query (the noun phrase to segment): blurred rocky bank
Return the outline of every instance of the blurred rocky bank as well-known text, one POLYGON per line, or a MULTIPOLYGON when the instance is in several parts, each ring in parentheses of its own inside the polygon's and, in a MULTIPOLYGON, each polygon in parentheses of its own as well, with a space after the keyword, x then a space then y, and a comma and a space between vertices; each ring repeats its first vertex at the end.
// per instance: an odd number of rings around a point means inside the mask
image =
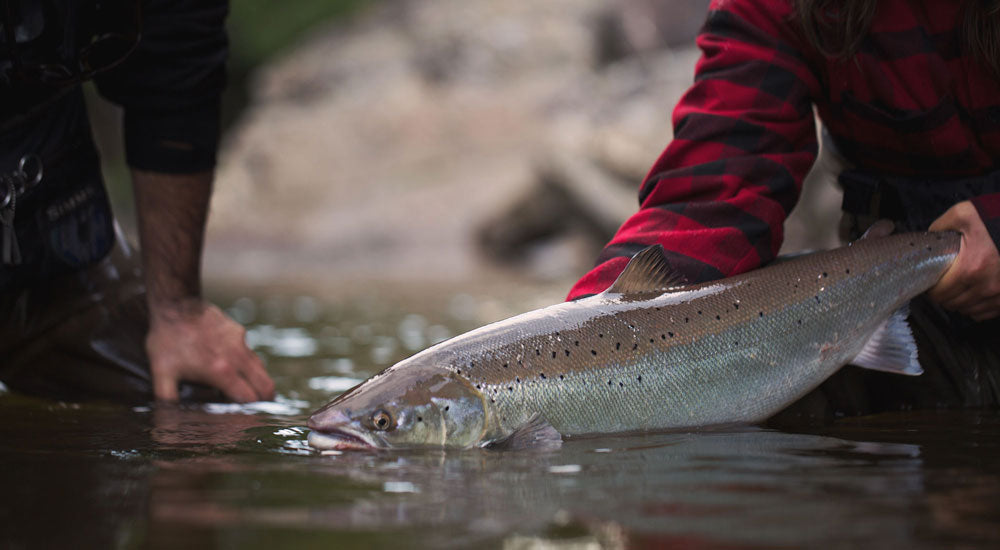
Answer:
MULTIPOLYGON (((211 216, 204 268, 208 283, 298 287, 321 295, 383 285, 486 289, 498 295, 528 286, 539 289, 542 303, 560 300, 574 280, 590 268, 602 245, 637 206, 636 191, 641 179, 670 139, 672 106, 690 83, 698 53, 692 41, 704 18, 707 1, 600 0, 548 0, 544 2, 512 2, 508 0, 387 0, 346 22, 324 28, 256 74, 251 106, 226 140, 211 216)), ((820 209, 807 215, 813 225, 821 224, 820 209)))

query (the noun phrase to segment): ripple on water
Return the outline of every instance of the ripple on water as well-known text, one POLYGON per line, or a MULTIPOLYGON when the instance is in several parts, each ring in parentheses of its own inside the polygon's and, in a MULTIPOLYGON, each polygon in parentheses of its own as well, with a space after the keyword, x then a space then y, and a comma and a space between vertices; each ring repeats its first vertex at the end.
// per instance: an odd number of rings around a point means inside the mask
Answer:
POLYGON ((314 390, 328 392, 332 393, 345 391, 355 386, 363 381, 362 379, 337 376, 322 376, 310 378, 308 384, 310 388, 314 390))

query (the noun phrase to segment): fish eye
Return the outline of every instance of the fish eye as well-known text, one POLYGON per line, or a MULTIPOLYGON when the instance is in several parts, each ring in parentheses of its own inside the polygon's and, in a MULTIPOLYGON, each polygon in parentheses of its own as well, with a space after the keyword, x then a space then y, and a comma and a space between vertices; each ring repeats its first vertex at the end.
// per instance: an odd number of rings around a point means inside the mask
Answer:
POLYGON ((387 431, 391 429, 393 424, 393 420, 390 414, 384 410, 379 410, 374 413, 371 419, 374 428, 380 431, 387 431))

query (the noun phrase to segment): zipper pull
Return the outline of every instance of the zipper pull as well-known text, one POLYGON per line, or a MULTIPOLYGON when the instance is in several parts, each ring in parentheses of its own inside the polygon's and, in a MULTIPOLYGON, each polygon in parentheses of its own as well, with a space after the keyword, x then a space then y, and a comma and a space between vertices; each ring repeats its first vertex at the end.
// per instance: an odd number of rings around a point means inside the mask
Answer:
POLYGON ((7 191, 6 195, 0 204, 0 223, 2 234, 0 238, 0 259, 3 265, 19 265, 22 260, 19 247, 14 229, 14 220, 16 201, 16 192, 12 181, 8 180, 6 182, 7 191))

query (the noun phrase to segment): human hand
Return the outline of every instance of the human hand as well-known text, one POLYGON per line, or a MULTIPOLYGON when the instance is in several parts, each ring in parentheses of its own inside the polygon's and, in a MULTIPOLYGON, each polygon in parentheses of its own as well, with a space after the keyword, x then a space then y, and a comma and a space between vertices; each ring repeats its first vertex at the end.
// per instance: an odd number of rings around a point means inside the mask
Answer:
POLYGON ((962 233, 962 244, 957 258, 938 283, 928 291, 928 296, 943 307, 963 314, 977 321, 984 321, 1000 315, 1000 254, 980 218, 975 206, 968 200, 956 204, 931 224, 930 231, 956 230, 962 233))
POLYGON ((178 382, 182 380, 206 384, 219 389, 228 397, 238 403, 272 399, 274 395, 274 384, 266 371, 260 358, 248 348, 245 342, 245 329, 227 316, 216 306, 193 298, 179 304, 160 305, 151 311, 149 332, 146 339, 146 349, 149 357, 155 397, 159 400, 174 401, 178 400, 178 382))

